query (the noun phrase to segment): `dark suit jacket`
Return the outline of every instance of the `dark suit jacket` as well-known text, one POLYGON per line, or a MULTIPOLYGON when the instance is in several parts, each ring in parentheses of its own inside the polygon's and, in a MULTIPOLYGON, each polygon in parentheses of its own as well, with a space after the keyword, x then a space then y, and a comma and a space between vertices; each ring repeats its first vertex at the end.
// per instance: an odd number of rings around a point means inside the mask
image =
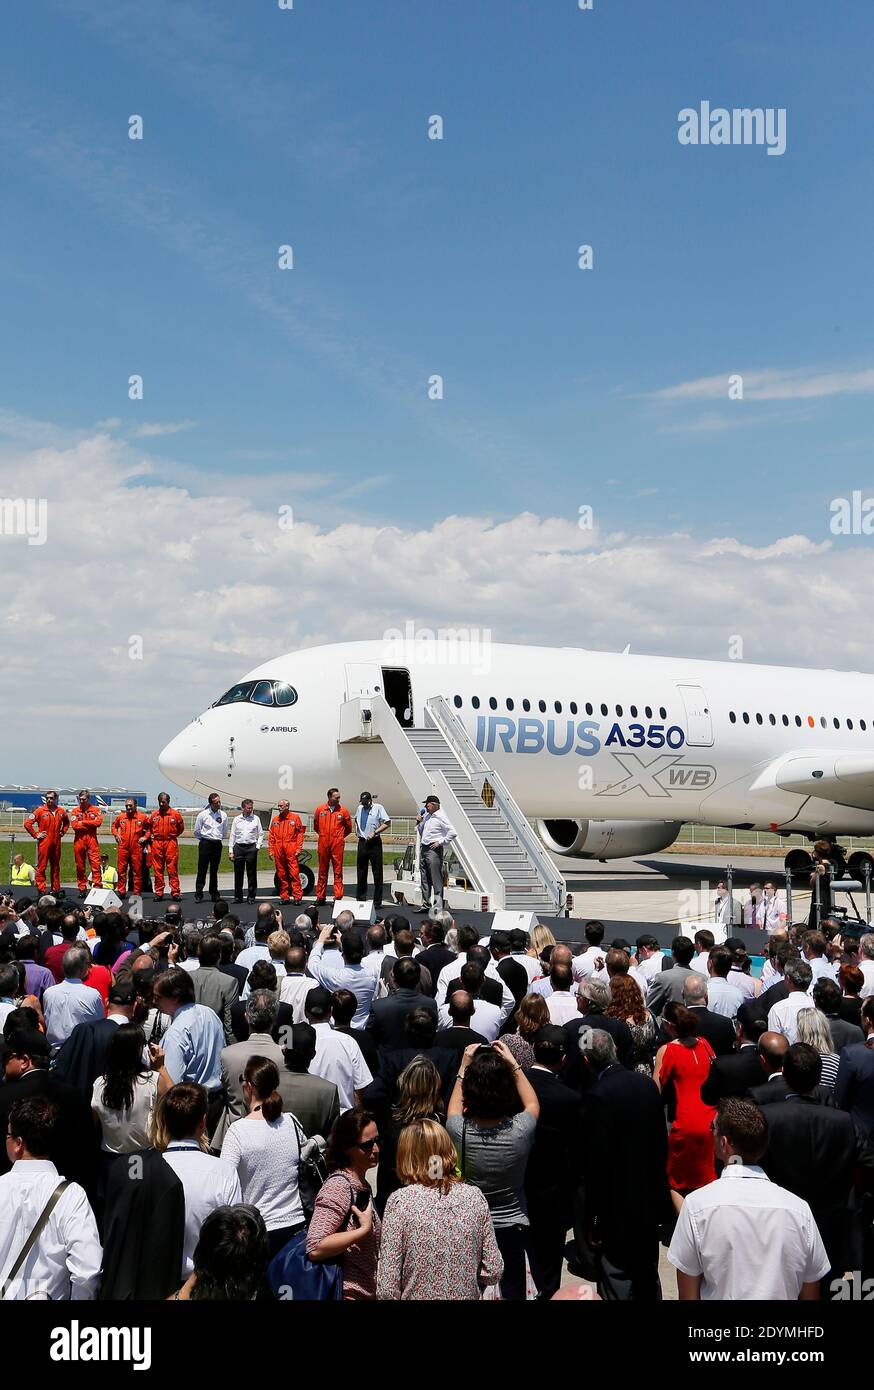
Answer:
POLYGON ((726 1056, 735 1052, 736 1033, 731 1020, 700 1006, 694 1006, 691 1011, 697 1016, 702 1037, 709 1043, 716 1056, 726 1056))
POLYGON ((86 1020, 76 1025, 59 1051, 51 1074, 55 1079, 71 1086, 83 1094, 89 1104, 94 1080, 105 1073, 105 1059, 109 1041, 119 1025, 105 1018, 86 1020))
MULTIPOLYGON (((231 1017, 233 1037, 237 1042, 243 1042, 248 1040, 250 1029, 245 1015, 246 1003, 238 999, 231 1007, 231 1017)), ((280 1002, 278 1006, 277 1019, 271 1034, 274 1040, 279 1043, 282 1036, 282 1028, 290 1029, 294 1023, 294 1011, 292 1005, 280 1002)), ((285 1037, 290 1036, 286 1032, 285 1037)))
MULTIPOLYGON (((479 994, 482 999, 499 1007, 503 1006, 504 998, 502 984, 491 976, 484 976, 479 994)), ((460 976, 450 981, 447 988, 446 997, 447 1002, 453 992, 464 990, 460 976)))
POLYGON ((584 1225, 602 1241, 606 1258, 623 1268, 645 1259, 654 1263, 657 1258, 659 1225, 670 1218, 671 1203, 667 1177, 667 1138, 662 1099, 652 1079, 615 1065, 603 1072, 584 1097, 582 1126, 584 1153, 584 1225))
POLYGON ((861 1016, 862 1000, 857 997, 842 997, 839 1006, 839 1015, 848 1022, 857 1026, 861 1027, 861 1016))
POLYGON ((444 1034, 438 1033, 436 1045, 430 1048, 405 1047, 397 1049, 386 1049, 381 1052, 381 1063, 379 1073, 362 1094, 362 1103, 381 1112, 387 1121, 388 1109, 396 1097, 398 1080, 405 1067, 414 1057, 421 1056, 429 1058, 434 1064, 440 1076, 442 1101, 445 1110, 452 1092, 460 1061, 460 1052, 439 1045, 444 1034))
MULTIPOLYGON (((761 1108, 785 1099, 788 1093, 788 1085, 781 1074, 759 1085, 750 1088, 747 1097, 761 1108)), ((834 1106, 834 1097, 827 1087, 817 1086, 813 1093, 815 1099, 827 1106, 834 1106)))
POLYGON ((318 1076, 307 1073, 293 1072, 286 1067, 279 1071, 279 1090, 283 1103, 283 1111, 294 1114, 308 1138, 317 1134, 327 1139, 340 1112, 338 1090, 336 1084, 318 1076))
POLYGON ((416 1009, 425 1008, 436 1017, 438 1012, 435 1000, 414 990, 398 989, 393 995, 374 1001, 366 1026, 367 1030, 381 1049, 399 1049, 407 1046, 407 1037, 405 1021, 409 1013, 416 1009))
POLYGON ((567 1230, 572 1221, 571 1199, 574 1188, 579 1180, 581 1159, 581 1100, 578 1094, 564 1085, 554 1073, 534 1066, 525 1073, 538 1098, 540 1110, 533 1146, 530 1151, 525 1176, 526 1199, 529 1212, 534 1222, 561 1226, 563 1232, 567 1230))
POLYGON ((222 964, 217 968, 224 974, 237 981, 239 989, 240 997, 247 981, 249 972, 243 967, 239 967, 234 964, 222 964))
POLYGON ((861 1169, 864 1186, 869 1190, 874 1186, 874 1154, 867 1140, 858 1133, 849 1114, 813 1098, 791 1096, 767 1106, 769 1140, 761 1165, 772 1181, 805 1199, 810 1205, 831 1263, 843 1270, 848 1222, 848 1200, 855 1181, 857 1167, 861 1169))
POLYGON ((784 980, 780 979, 767 990, 758 997, 758 1003, 766 1015, 769 1010, 777 1003, 781 1002, 788 997, 788 988, 784 980))
POLYGON ((874 1137, 874 1048, 865 1044, 848 1046, 841 1054, 834 1094, 836 1104, 842 1109, 850 1112, 858 1129, 869 1137, 874 1137))
POLYGON ((429 971, 432 983, 431 994, 433 998, 436 994, 436 985, 441 970, 457 958, 455 953, 441 943, 437 943, 422 951, 414 958, 429 971))
POLYGON ((463 1052, 466 1047, 474 1044, 488 1046, 487 1039, 474 1030, 466 1027, 454 1025, 451 1028, 438 1030, 437 1041, 438 1047, 454 1051, 459 1054, 463 1052))
POLYGON ((103 1238, 104 1258, 100 1299, 115 1301, 163 1300, 180 1287, 185 1223, 184 1189, 181 1180, 159 1151, 144 1148, 136 1153, 141 1166, 136 1181, 131 1181, 129 1155, 110 1169, 106 1203, 106 1226, 103 1238))
POLYGON ((825 1015, 831 1032, 835 1051, 840 1053, 847 1047, 858 1044, 864 1044, 865 1036, 861 1027, 849 1022, 838 1014, 833 1015, 825 1015))
MULTIPOLYGON (((334 1024, 334 1032, 342 1033, 351 1038, 358 1044, 368 1068, 373 1076, 378 1073, 380 1062, 379 1047, 372 1033, 365 1029, 354 1029, 349 1026, 339 1026, 334 1024)), ((417 995, 417 999, 421 999, 421 996, 417 995)))
POLYGON ((725 1097, 746 1097, 748 1090, 761 1085, 764 1074, 755 1045, 745 1045, 737 1054, 713 1057, 709 1074, 701 1088, 701 1098, 706 1105, 715 1105, 725 1097))
MULTIPOLYGON (((100 1141, 99 1133, 91 1115, 90 1100, 68 1085, 57 1080, 45 1069, 34 1069, 19 1079, 5 1082, 0 1088, 0 1125, 5 1136, 9 1112, 15 1101, 39 1097, 49 1099, 59 1106, 59 1120, 48 1157, 54 1162, 62 1176, 83 1186, 92 1202, 94 1197, 100 1141)), ((0 1173, 7 1173, 11 1167, 4 1142, 0 1151, 0 1173)))
POLYGON ((508 957, 504 957, 496 962, 496 969, 513 996, 516 1005, 518 1005, 522 998, 527 994, 529 981, 527 972, 520 963, 508 957))
POLYGON ((615 1044, 619 1061, 623 1067, 630 1067, 634 1052, 633 1038, 626 1022, 602 1014, 581 1015, 563 1026, 567 1039, 565 1063, 560 1076, 561 1082, 579 1092, 586 1092, 594 1083, 594 1079, 588 1069, 583 1066, 579 1050, 579 1034, 583 1027, 604 1031, 610 1034, 615 1044))

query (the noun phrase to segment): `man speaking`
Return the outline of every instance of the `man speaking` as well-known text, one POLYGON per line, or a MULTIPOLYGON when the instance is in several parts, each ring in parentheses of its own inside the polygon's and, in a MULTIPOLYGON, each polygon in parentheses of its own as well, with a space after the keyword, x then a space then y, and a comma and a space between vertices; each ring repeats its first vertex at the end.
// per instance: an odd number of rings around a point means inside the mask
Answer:
POLYGON ((361 793, 359 807, 356 813, 356 829, 358 837, 357 862, 357 900, 362 901, 366 896, 369 865, 373 876, 373 897, 374 909, 378 912, 382 907, 383 884, 383 857, 382 832, 390 826, 390 819, 384 807, 373 799, 371 792, 365 791, 361 793))

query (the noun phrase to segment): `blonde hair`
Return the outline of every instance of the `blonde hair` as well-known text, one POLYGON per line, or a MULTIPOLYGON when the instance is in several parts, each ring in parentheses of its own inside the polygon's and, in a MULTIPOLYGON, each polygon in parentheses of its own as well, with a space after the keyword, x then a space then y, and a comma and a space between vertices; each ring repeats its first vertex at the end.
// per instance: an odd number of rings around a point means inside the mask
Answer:
POLYGON ((272 959, 275 959, 285 955, 291 944, 290 938, 286 932, 280 929, 275 931, 269 935, 266 943, 272 959))
POLYGON ((554 946, 556 943, 554 935, 548 927, 538 922, 534 927, 531 934, 531 943, 538 957, 547 946, 554 946))
POLYGON ((817 1009, 812 1007, 803 1009, 798 1013, 796 1026, 798 1041, 810 1045, 821 1055, 832 1054, 836 1051, 830 1029, 826 1019, 817 1009))
POLYGON ((429 1187, 438 1187, 445 1196, 453 1183, 459 1180, 456 1171, 458 1160, 455 1147, 447 1132, 441 1124, 431 1119, 419 1119, 404 1128, 399 1136, 396 1160, 396 1172, 403 1185, 420 1184, 429 1187))
POLYGON ((416 1056, 405 1067, 398 1080, 398 1100, 392 1111, 393 1119, 401 1126, 407 1126, 416 1121, 431 1117, 441 1109, 441 1080, 436 1067, 430 1059, 422 1056, 416 1056))

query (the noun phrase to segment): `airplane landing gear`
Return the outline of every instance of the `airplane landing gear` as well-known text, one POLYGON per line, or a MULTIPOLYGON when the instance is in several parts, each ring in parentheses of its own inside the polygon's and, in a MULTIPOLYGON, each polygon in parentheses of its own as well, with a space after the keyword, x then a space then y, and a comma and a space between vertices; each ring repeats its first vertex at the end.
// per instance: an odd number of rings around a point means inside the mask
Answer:
POLYGON ((787 852, 784 861, 784 871, 793 878, 798 878, 810 875, 813 869, 813 858, 807 850, 796 847, 787 852))

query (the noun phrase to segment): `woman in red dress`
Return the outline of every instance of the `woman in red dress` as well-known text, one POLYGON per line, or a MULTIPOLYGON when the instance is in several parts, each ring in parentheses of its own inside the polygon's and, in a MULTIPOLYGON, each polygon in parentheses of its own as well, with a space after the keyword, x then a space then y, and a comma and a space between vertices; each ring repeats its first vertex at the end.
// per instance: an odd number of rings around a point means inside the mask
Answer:
POLYGON ((674 1203, 679 1211, 684 1196, 714 1180, 716 1176, 711 1125, 717 1110, 701 1101, 701 1086, 708 1076, 713 1052, 708 1042, 700 1036, 698 1016, 680 1003, 668 1002, 662 1016, 663 1030, 671 1040, 659 1049, 655 1060, 654 1077, 661 1091, 672 1086, 675 1103, 674 1118, 669 1135, 667 1173, 674 1203))

